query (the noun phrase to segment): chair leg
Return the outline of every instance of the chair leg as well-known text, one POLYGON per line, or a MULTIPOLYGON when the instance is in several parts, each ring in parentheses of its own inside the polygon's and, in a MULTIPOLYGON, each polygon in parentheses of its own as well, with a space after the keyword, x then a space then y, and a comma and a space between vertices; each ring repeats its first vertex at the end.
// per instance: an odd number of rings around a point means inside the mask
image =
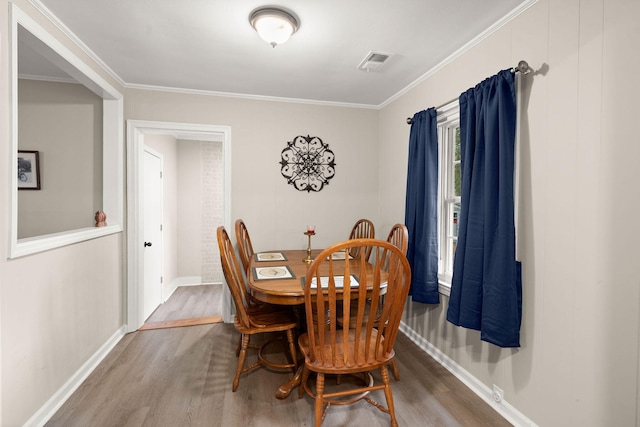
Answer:
POLYGON ((297 353, 295 339, 294 334, 292 329, 286 331, 288 341, 291 355, 294 365, 294 372, 297 371, 298 366, 297 353))
POLYGON ((387 367, 383 365, 380 367, 381 375, 384 386, 384 393, 386 398, 388 411, 391 417, 391 423, 392 427, 397 427, 398 425, 395 414, 395 410, 394 405, 387 367))
POLYGON ((323 415, 323 403, 324 381, 324 373, 317 373, 316 384, 315 410, 315 427, 320 427, 322 423, 323 415))
POLYGON ((298 394, 299 394, 299 398, 302 398, 306 390, 306 386, 310 372, 306 365, 305 365, 303 361, 303 365, 302 369, 303 369, 301 377, 301 382, 300 382, 298 394))
POLYGON ((243 370, 246 357, 246 354, 249 343, 250 335, 242 334, 241 333, 242 343, 239 355, 235 377, 233 382, 232 391, 235 392, 238 388, 240 376, 243 370))
POLYGON ((239 338, 236 350, 236 357, 238 357, 240 352, 242 343, 243 337, 244 334, 241 333, 239 338))
POLYGON ((391 364, 393 375, 395 380, 398 381, 400 380, 400 374, 396 364, 396 360, 394 359, 392 359, 391 364))

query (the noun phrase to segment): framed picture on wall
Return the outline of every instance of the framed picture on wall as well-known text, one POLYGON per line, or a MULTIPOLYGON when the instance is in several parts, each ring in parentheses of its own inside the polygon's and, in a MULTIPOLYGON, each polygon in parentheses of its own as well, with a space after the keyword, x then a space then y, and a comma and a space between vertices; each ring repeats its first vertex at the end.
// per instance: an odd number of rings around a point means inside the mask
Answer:
POLYGON ((37 151, 18 150, 18 190, 40 190, 39 156, 39 152, 37 151))

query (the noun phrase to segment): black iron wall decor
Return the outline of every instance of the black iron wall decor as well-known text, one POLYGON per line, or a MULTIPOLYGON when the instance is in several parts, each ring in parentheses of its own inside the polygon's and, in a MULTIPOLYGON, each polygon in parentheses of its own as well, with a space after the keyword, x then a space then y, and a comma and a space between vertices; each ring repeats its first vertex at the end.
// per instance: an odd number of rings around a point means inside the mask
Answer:
POLYGON ((282 150, 281 155, 281 174, 286 178, 288 183, 294 186, 297 190, 310 192, 312 191, 319 192, 329 181, 335 174, 335 155, 329 148, 328 144, 324 143, 319 137, 302 136, 298 135, 291 141, 287 142, 287 147, 282 150))

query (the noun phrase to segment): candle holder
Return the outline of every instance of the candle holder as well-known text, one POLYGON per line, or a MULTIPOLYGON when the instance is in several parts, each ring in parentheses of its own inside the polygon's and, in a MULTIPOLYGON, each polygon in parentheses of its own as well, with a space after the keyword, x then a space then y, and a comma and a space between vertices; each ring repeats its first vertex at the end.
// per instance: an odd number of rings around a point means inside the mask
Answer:
POLYGON ((308 236, 308 240, 307 255, 304 259, 303 257, 303 262, 310 264, 313 260, 311 257, 311 235, 315 235, 315 231, 310 229, 308 231, 304 232, 304 235, 308 236))

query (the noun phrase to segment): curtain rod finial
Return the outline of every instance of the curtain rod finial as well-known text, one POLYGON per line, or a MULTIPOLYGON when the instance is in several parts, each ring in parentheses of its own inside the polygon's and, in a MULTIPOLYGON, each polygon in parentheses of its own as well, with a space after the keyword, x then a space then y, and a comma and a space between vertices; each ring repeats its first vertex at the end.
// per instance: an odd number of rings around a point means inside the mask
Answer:
POLYGON ((412 124, 412 118, 407 118, 406 120, 407 124, 412 124))
POLYGON ((529 66, 529 64, 524 60, 520 60, 522 61, 519 61, 517 66, 516 66, 514 71, 519 72, 523 74, 527 74, 530 73, 531 69, 529 66))

